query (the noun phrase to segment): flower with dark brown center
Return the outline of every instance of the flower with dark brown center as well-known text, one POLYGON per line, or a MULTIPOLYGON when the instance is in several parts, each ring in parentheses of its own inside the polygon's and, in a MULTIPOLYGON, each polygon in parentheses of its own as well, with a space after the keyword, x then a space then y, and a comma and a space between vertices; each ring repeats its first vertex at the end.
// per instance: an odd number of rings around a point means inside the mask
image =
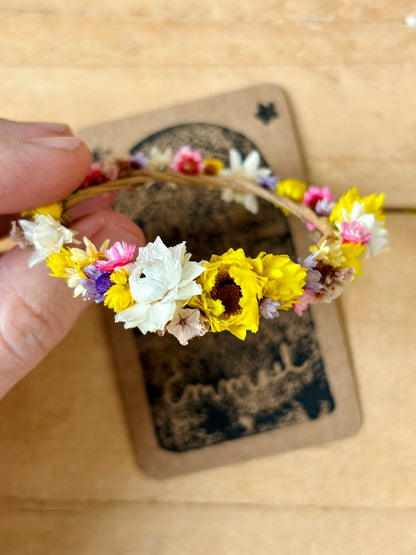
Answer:
POLYGON ((259 324, 259 301, 263 295, 263 289, 268 279, 256 272, 250 259, 246 257, 242 248, 235 251, 231 249, 221 256, 213 255, 208 263, 203 264, 206 270, 196 281, 202 286, 202 294, 191 299, 188 305, 199 309, 209 319, 211 331, 216 332, 228 330, 240 339, 245 339, 247 331, 257 332, 259 324))
POLYGON ((221 300, 227 315, 233 315, 241 313, 242 308, 239 303, 241 296, 241 289, 230 276, 228 272, 223 274, 218 274, 215 285, 211 293, 211 298, 214 300, 221 300))

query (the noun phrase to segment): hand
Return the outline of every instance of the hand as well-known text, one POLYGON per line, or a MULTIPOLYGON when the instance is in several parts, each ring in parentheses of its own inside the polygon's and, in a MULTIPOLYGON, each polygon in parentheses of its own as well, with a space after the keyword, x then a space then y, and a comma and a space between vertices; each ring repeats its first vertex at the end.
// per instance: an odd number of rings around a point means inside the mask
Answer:
MULTIPOLYGON (((16 247, 0 256, 0 398, 20 379, 40 362, 48 353, 68 332, 83 309, 89 304, 79 298, 74 299, 64 280, 51 278, 46 264, 41 263, 29 269, 28 262, 30 251, 16 247)), ((37 123, 19 123, 0 119, 0 238, 8 235, 11 221, 22 211, 60 200, 79 186, 89 170, 91 159, 87 146, 73 135, 68 126, 61 124, 37 123)), ((140 246, 145 244, 143 233, 133 222, 123 215, 101 208, 108 208, 113 200, 109 197, 87 202, 84 206, 77 207, 76 218, 73 228, 78 231, 78 239, 86 235, 98 247, 108 238, 110 243, 123 240, 140 246)))

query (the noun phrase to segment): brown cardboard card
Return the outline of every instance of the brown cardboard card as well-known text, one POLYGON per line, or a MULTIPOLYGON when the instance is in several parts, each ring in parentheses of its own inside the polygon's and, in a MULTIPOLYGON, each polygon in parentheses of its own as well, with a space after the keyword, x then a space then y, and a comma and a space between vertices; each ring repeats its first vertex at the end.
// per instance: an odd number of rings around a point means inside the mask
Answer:
MULTIPOLYGON (((209 333, 184 347, 168 334, 163 337, 126 330, 119 323, 110 326, 116 364, 139 465, 154 476, 165 477, 263 456, 349 436, 360 426, 360 411, 350 363, 335 304, 311 307, 300 319, 293 311, 284 312, 275 320, 262 320, 258 334, 248 334, 246 341, 241 341, 229 333, 209 333)), ((279 178, 303 178, 302 163, 287 102, 281 90, 275 85, 262 85, 88 128, 80 132, 98 158, 109 155, 117 157, 141 151, 148 155, 151 147, 176 149, 186 144, 201 151, 205 158, 219 158, 227 164, 229 149, 236 148, 245 158, 254 148, 260 152, 262 166, 269 166, 279 178)), ((169 246, 185 241, 194 260, 208 259, 212 253, 221 254, 229 248, 243 247, 247 255, 254 257, 261 251, 289 254, 294 259, 307 255, 308 236, 299 221, 289 222, 278 208, 259 200, 259 214, 250 213, 240 203, 222 201, 220 191, 201 187, 156 183, 137 192, 120 192, 114 207, 140 224, 150 242, 158 236, 169 246)))

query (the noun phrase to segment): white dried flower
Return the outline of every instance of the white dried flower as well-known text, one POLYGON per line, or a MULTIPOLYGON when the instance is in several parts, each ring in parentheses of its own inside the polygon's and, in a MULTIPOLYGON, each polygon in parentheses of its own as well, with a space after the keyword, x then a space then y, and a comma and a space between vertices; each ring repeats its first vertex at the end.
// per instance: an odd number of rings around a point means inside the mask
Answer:
POLYGON ((231 149, 229 152, 229 157, 230 167, 222 169, 219 175, 230 176, 235 175, 256 183, 258 177, 268 177, 271 173, 271 169, 264 167, 260 167, 260 156, 258 151, 256 150, 251 151, 243 161, 241 153, 235 149, 231 149))
POLYGON ((66 268, 64 277, 66 280, 69 287, 70 288, 74 289, 73 293, 73 297, 76 297, 80 295, 84 295, 86 291, 85 287, 81 284, 81 280, 85 278, 84 272, 79 268, 66 268))
MULTIPOLYGON (((247 157, 243 160, 241 153, 235 149, 229 150, 229 161, 230 167, 222 169, 219 175, 230 176, 237 176, 249 181, 257 183, 257 179, 268 177, 271 173, 271 169, 264 167, 260 167, 260 156, 258 151, 254 150, 249 153, 247 157)), ((258 201, 255 195, 248 193, 243 193, 229 189, 223 189, 221 197, 224 201, 229 202, 233 201, 243 205, 249 211, 254 214, 258 214, 258 201)))
POLYGON ((258 202, 257 198, 253 194, 249 193, 243 193, 226 188, 221 191, 221 198, 226 202, 235 202, 242 205, 250 212, 257 215, 259 209, 258 202))
POLYGON ((186 253, 185 242, 173 247, 167 247, 158 236, 155 241, 139 249, 139 253, 129 277, 130 293, 137 303, 116 315, 116 321, 123 322, 126 328, 138 327, 143 333, 161 331, 173 317, 177 307, 183 307, 192 297, 201 293, 201 287, 194 280, 206 269, 198 263, 190 261, 190 254, 186 253))
POLYGON ((13 221, 11 225, 11 230, 9 236, 10 241, 17 244, 21 249, 25 249, 32 246, 26 237, 22 229, 19 225, 17 221, 13 221))
MULTIPOLYGON (((76 233, 63 226, 56 220, 49 215, 44 215, 36 214, 34 221, 23 220, 19 220, 18 224, 23 231, 24 237, 28 244, 36 249, 30 257, 28 264, 30 267, 48 258, 50 254, 59 252, 61 247, 66 243, 72 242, 76 233)), ((19 244, 23 244, 21 240, 19 244)))
POLYGON ((166 327, 167 331, 177 338, 181 345, 187 345, 190 339, 198 336, 202 336, 209 330, 209 321, 196 309, 179 308, 175 313, 171 321, 166 327))
POLYGON ((163 151, 156 146, 152 146, 150 152, 148 167, 151 170, 160 171, 164 171, 169 168, 173 160, 173 152, 171 148, 168 148, 163 151))

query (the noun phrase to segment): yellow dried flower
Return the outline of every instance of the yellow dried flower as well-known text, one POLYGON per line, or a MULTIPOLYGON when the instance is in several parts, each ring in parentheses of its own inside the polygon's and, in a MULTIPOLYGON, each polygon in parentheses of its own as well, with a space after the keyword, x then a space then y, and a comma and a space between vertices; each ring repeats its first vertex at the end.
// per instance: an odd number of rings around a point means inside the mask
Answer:
POLYGON ((69 287, 74 289, 74 297, 84 293, 85 289, 80 283, 81 279, 86 277, 83 268, 86 264, 82 266, 73 258, 73 251, 77 249, 66 247, 61 247, 60 252, 51 254, 46 261, 47 265, 52 271, 51 276, 58 277, 65 279, 69 287))
POLYGON ((205 160, 204 161, 204 168, 203 173, 207 175, 211 175, 213 176, 218 175, 220 171, 224 168, 224 163, 221 161, 217 159, 207 159, 205 160))
MULTIPOLYGON (((278 182, 276 189, 276 193, 293 201, 299 203, 303 201, 304 196, 307 189, 307 185, 303 182, 296 179, 291 178, 278 182)), ((286 216, 290 215, 290 211, 284 208, 280 208, 286 216)))
POLYGON ((105 258, 103 253, 107 248, 110 240, 106 240, 100 248, 101 249, 97 250, 93 243, 86 237, 84 237, 84 242, 86 249, 85 251, 81 249, 77 248, 71 248, 71 257, 72 261, 82 268, 88 265, 93 264, 98 260, 105 258))
POLYGON ((307 273, 307 269, 292 261, 288 255, 277 255, 261 253, 253 262, 263 276, 267 278, 266 284, 263 290, 263 296, 282 303, 279 309, 288 310, 303 293, 307 273))
POLYGON ((341 247, 343 255, 345 259, 342 263, 340 267, 343 268, 354 268, 355 270, 354 276, 355 278, 359 276, 363 273, 361 269, 362 264, 362 260, 358 259, 365 254, 365 245, 358 243, 343 243, 341 247))
POLYGON ((385 215, 382 209, 384 201, 384 194, 372 194, 364 197, 360 197, 357 187, 355 187, 342 195, 334 207, 329 218, 330 222, 334 224, 341 221, 343 217, 343 211, 350 213, 354 207, 355 201, 364 206, 364 212, 368 214, 374 214, 375 219, 381 221, 385 221, 385 215))
POLYGON ((72 266, 71 257, 71 249, 67 247, 61 247, 59 253, 53 253, 47 258, 46 263, 51 270, 50 276, 56 277, 65 278, 66 272, 68 268, 72 266))
POLYGON ((50 216, 56 220, 60 221, 63 209, 62 201, 60 201, 38 207, 34 209, 23 211, 21 214, 22 217, 29 217, 34 218, 36 214, 38 214, 46 216, 50 216))
POLYGON ((259 325, 259 309, 258 302, 262 297, 267 278, 257 274, 250 260, 241 248, 237 250, 230 249, 221 256, 213 255, 208 263, 203 265, 207 270, 198 277, 197 281, 202 287, 201 295, 193 297, 187 304, 192 307, 201 310, 209 320, 211 331, 216 332, 227 330, 240 339, 245 339, 247 331, 257 332, 259 325))
POLYGON ((317 254, 317 260, 319 260, 326 264, 333 266, 334 268, 341 267, 345 267, 341 265, 345 262, 345 258, 341 244, 337 242, 330 243, 326 240, 321 240, 318 244, 310 247, 310 252, 313 254, 317 254))
POLYGON ((117 313, 122 311, 132 306, 135 302, 131 295, 128 279, 129 279, 129 274, 125 268, 119 268, 110 275, 110 280, 115 284, 105 293, 104 305, 112 309, 117 313))

